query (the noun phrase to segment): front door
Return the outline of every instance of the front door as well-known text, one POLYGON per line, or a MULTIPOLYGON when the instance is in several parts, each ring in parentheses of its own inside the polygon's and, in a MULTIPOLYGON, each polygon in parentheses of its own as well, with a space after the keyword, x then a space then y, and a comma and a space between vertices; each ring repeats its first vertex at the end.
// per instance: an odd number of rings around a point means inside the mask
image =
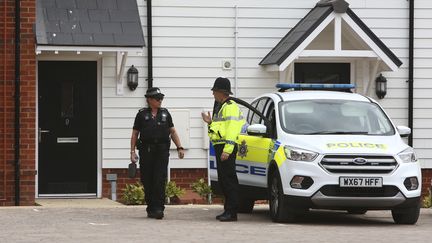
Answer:
POLYGON ((66 195, 96 195, 97 189, 97 63, 93 61, 38 61, 38 122, 39 126, 38 135, 39 144, 38 151, 38 191, 40 196, 47 195, 57 196, 66 195))

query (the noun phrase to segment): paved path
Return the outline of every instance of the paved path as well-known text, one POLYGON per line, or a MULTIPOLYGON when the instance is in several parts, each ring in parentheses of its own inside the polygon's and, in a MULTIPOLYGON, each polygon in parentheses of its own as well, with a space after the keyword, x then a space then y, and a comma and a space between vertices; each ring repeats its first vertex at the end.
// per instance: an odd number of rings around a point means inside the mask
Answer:
POLYGON ((282 242, 358 242, 364 243, 381 242, 431 242, 432 236, 432 209, 422 209, 422 213, 417 225, 395 225, 388 211, 372 211, 364 215, 349 215, 344 212, 324 211, 313 211, 296 224, 280 224, 271 222, 268 216, 268 205, 258 205, 252 214, 239 214, 239 222, 218 222, 213 218, 222 211, 222 205, 169 205, 166 209, 166 217, 162 220, 147 219, 145 212, 145 206, 126 206, 108 201, 74 203, 57 201, 57 203, 43 203, 44 206, 26 207, 0 207, 0 243, 17 242, 145 242, 282 242))

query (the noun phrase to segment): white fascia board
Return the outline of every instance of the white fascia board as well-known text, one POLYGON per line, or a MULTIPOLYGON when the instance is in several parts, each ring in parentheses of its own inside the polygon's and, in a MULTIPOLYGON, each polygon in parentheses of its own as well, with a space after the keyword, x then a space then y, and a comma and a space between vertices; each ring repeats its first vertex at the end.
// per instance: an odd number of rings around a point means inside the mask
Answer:
POLYGON ((143 47, 108 47, 86 46, 51 46, 40 45, 36 46, 36 53, 40 53, 43 51, 53 51, 62 52, 60 51, 69 52, 125 52, 134 53, 134 52, 138 54, 143 52, 143 47))
POLYGON ((382 60, 390 70, 385 70, 388 71, 394 71, 398 70, 398 66, 382 51, 380 47, 378 47, 372 39, 350 18, 348 14, 346 14, 346 13, 342 15, 343 20, 362 38, 365 42, 382 60))
POLYGON ((357 50, 353 51, 349 50, 350 51, 344 50, 303 50, 299 55, 299 57, 350 57, 354 58, 365 57, 372 57, 378 58, 378 56, 374 51, 366 50, 357 50))
POLYGON ((342 50, 342 29, 341 25, 342 21, 341 14, 335 14, 334 31, 334 49, 339 51, 342 50))
POLYGON ((272 72, 279 71, 279 66, 275 64, 271 64, 273 65, 262 65, 262 68, 265 70, 263 71, 272 72))
POLYGON ((329 15, 302 43, 279 65, 279 71, 282 71, 286 69, 290 63, 294 61, 299 55, 327 26, 331 23, 335 17, 335 13, 333 12, 329 14, 329 15))

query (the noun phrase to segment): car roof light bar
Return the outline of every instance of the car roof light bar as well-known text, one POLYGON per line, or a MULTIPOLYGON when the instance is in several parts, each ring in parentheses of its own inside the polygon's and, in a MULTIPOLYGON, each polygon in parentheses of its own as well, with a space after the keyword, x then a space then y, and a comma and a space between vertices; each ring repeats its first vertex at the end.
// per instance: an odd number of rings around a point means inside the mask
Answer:
POLYGON ((279 91, 282 92, 289 89, 298 89, 319 90, 333 90, 331 89, 338 90, 343 90, 356 88, 354 84, 333 84, 313 83, 306 83, 308 84, 302 83, 278 83, 280 84, 276 84, 276 88, 279 88, 279 91))

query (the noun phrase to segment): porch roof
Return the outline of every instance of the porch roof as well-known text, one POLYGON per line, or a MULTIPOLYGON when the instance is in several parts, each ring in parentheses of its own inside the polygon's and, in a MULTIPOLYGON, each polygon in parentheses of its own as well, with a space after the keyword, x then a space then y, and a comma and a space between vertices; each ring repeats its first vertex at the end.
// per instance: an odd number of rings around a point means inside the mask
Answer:
MULTIPOLYGON (((270 52, 261 60, 260 65, 270 66, 275 65, 286 68, 288 64, 283 64, 288 59, 291 61, 299 56, 306 46, 303 42, 308 41, 308 37, 312 36, 316 37, 319 33, 314 33, 322 31, 324 27, 320 28, 323 23, 327 25, 336 18, 337 14, 342 14, 340 18, 346 21, 354 29, 364 32, 358 36, 371 47, 369 48, 376 53, 375 56, 383 61, 389 69, 394 69, 401 66, 402 62, 367 26, 348 6, 349 4, 343 0, 321 0, 316 5, 297 25, 292 28, 270 52)), ((340 55, 346 57, 354 53, 356 57, 362 57, 360 52, 345 52, 345 54, 341 54, 342 50, 338 50, 340 55)), ((371 57, 370 52, 364 52, 364 57, 371 57)), ((277 68, 281 71, 281 67, 277 68)), ((309 43, 313 40, 309 40, 309 43)))
POLYGON ((58 49, 75 50, 96 50, 104 51, 108 50, 117 51, 127 51, 133 49, 138 50, 145 46, 144 37, 136 0, 37 0, 36 31, 36 36, 37 50, 47 50, 54 46, 58 49))

